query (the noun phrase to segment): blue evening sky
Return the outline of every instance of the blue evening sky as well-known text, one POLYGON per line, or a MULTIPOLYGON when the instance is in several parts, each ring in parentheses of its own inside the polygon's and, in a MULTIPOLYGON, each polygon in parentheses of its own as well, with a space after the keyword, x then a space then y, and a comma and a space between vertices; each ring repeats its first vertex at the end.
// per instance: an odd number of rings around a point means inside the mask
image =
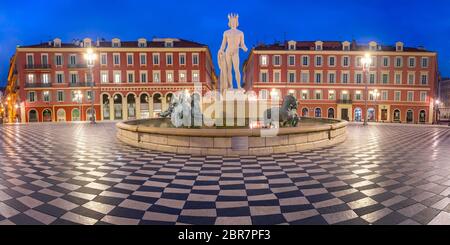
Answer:
MULTIPOLYGON (((422 45, 426 48, 438 52, 440 70, 444 76, 450 76, 450 19, 448 15, 450 8, 450 2, 441 0, 421 0, 337 1, 316 0, 310 1, 254 0, 241 1, 235 0, 163 0, 155 1, 133 0, 59 0, 55 1, 47 0, 2 0, 0 8, 0 86, 5 85, 10 58, 14 53, 16 45, 25 45, 43 42, 59 37, 66 41, 86 37, 110 39, 116 37, 126 40, 136 40, 141 37, 177 37, 200 42, 210 46, 215 62, 217 51, 220 45, 223 31, 227 29, 227 13, 236 11, 240 16, 240 29, 246 33, 246 43, 249 48, 260 42, 268 43, 293 39, 298 40, 356 40, 362 42, 373 40, 385 44, 393 44, 400 39, 408 46, 422 45)), ((248 55, 242 54, 242 62, 248 55)))

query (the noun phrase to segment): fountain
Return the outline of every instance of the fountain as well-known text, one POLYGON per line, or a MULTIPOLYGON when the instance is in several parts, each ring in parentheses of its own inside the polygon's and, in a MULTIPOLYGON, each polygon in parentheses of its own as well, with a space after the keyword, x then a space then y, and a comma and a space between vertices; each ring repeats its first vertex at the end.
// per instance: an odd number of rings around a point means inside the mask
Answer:
POLYGON ((171 153, 196 155, 243 156, 248 155, 257 156, 274 154, 298 152, 335 145, 345 141, 347 122, 331 119, 300 118, 296 111, 298 103, 295 97, 291 95, 286 96, 280 108, 278 100, 265 101, 256 99, 251 93, 243 91, 240 87, 241 77, 239 69, 239 49, 247 50, 244 40, 244 33, 237 29, 239 15, 228 15, 230 30, 225 31, 222 44, 218 54, 218 60, 220 71, 220 83, 219 92, 209 94, 208 99, 201 98, 197 93, 192 94, 187 91, 178 92, 173 96, 168 110, 162 113, 160 118, 137 120, 118 123, 117 138, 126 144, 137 147, 158 151, 171 153), (238 86, 237 90, 231 89, 233 68, 238 86))

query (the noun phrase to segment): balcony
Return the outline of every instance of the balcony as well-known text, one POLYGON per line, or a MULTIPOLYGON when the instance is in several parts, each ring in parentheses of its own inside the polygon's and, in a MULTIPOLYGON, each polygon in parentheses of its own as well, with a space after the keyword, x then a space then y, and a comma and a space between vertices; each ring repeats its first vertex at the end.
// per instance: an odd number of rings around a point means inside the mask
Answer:
POLYGON ((68 64, 68 68, 75 69, 83 69, 87 68, 87 64, 68 64))
POLYGON ((25 88, 45 88, 52 87, 52 84, 50 83, 26 83, 25 86, 25 88))
POLYGON ((51 69, 51 65, 49 64, 27 64, 23 67, 28 70, 45 69, 51 69))
POLYGON ((79 82, 75 83, 69 83, 69 87, 91 87, 92 85, 95 86, 95 83, 87 82, 79 82))
POLYGON ((337 100, 337 104, 353 104, 353 101, 349 99, 339 99, 341 100, 337 100))

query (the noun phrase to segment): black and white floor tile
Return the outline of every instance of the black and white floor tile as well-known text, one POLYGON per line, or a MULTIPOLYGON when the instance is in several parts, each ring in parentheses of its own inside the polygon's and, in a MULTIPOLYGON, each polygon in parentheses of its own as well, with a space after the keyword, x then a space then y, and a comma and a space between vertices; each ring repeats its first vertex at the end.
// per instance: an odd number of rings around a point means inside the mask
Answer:
POLYGON ((200 157, 153 152, 122 145, 115 137, 115 125, 111 123, 101 123, 97 125, 81 124, 45 124, 10 126, 0 126, 0 224, 87 224, 173 225, 178 224, 238 224, 242 225, 265 224, 450 224, 450 129, 442 128, 381 125, 365 127, 353 125, 349 127, 348 140, 339 146, 313 151, 257 157, 226 158, 221 156, 200 157))

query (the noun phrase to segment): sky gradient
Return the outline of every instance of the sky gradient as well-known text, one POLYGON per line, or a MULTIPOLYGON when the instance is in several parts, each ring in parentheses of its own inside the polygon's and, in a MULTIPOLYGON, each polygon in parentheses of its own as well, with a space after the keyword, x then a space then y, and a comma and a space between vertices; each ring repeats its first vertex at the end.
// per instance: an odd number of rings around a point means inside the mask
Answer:
MULTIPOLYGON (((261 42, 268 43, 287 40, 336 40, 341 41, 354 39, 359 42, 367 42, 374 40, 383 44, 393 44, 397 41, 403 41, 407 47, 423 45, 426 49, 437 51, 439 56, 439 68, 443 76, 450 76, 450 18, 448 14, 450 2, 439 0, 421 1, 417 0, 341 1, 297 1, 251 0, 244 1, 232 0, 217 0, 213 1, 201 0, 174 0, 170 1, 116 0, 82 0, 46 1, 2 0, 0 11, 0 86, 5 86, 10 57, 14 54, 16 45, 26 45, 49 41, 57 37, 61 38, 66 42, 87 37, 111 39, 116 36, 123 40, 136 40, 142 37, 149 39, 156 37, 172 37, 192 40, 208 45, 212 51, 214 62, 220 45, 223 31, 227 29, 227 14, 232 11, 240 14, 240 28, 246 34, 246 43, 249 48, 261 42)), ((241 53, 242 64, 248 54, 241 53)))

